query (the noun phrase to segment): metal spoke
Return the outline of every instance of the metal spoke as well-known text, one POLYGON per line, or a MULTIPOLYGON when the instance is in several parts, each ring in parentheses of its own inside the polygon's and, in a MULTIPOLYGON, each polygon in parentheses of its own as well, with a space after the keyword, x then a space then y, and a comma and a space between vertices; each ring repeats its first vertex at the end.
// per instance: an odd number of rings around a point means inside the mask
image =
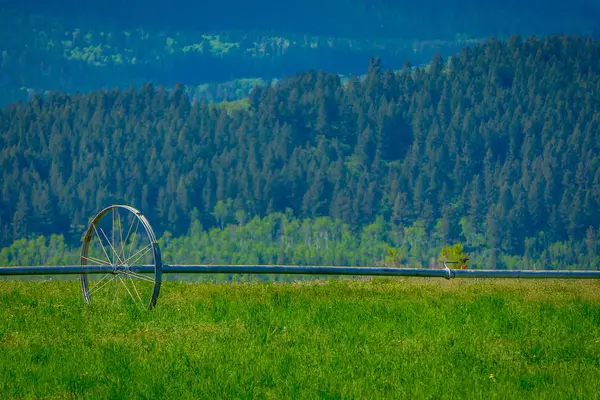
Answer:
POLYGON ((107 253, 102 243, 102 240, 98 232, 95 224, 93 224, 94 230, 98 238, 98 240, 103 251, 106 256, 108 261, 110 264, 111 265, 115 265, 110 262, 110 258, 107 253))
MULTIPOLYGON (((115 295, 111 304, 114 306, 116 304, 118 304, 118 300, 117 302, 118 296, 118 290, 119 286, 117 282, 116 281, 114 285, 115 289, 115 295)), ((115 278, 119 276, 117 275, 115 275, 115 278)), ((114 280, 113 278, 112 280, 114 280)))
POLYGON ((121 282, 125 289, 132 299, 134 303, 136 302, 135 298, 134 298, 129 289, 126 285, 122 278, 121 279, 120 275, 117 275, 118 278, 120 282, 121 282))
MULTIPOLYGON (((118 255, 112 244, 109 240, 108 242, 108 238, 102 228, 100 230, 103 234, 107 240, 109 245, 113 251, 114 255, 115 256, 117 257, 120 264, 120 265, 124 265, 118 256, 118 255)), ((115 265, 116 265, 116 263, 112 264, 115 265)))
POLYGON ((111 275, 110 272, 109 274, 105 274, 99 281, 98 280, 92 289, 90 290, 94 290, 94 288, 95 288, 103 282, 106 278, 107 277, 111 275))
POLYGON ((128 275, 129 279, 130 280, 137 295, 141 303, 143 304, 144 302, 136 286, 134 281, 131 276, 132 275, 128 275))
POLYGON ((140 259, 143 256, 150 250, 152 249, 152 244, 150 244, 136 252, 134 255, 125 260, 124 265, 132 265, 136 264, 134 262, 128 263, 131 259, 137 256, 138 257, 134 260, 136 261, 140 259), (143 251, 144 251, 143 254, 142 254, 138 256, 138 254, 142 252, 143 251))
POLYGON ((113 264, 116 265, 115 258, 114 258, 116 253, 112 244, 115 243, 115 228, 114 230, 115 224, 115 210, 113 207, 112 212, 112 225, 111 229, 112 237, 112 242, 109 242, 109 244, 113 250, 113 259, 113 264))
POLYGON ((111 264, 107 264, 105 261, 98 259, 94 257, 86 256, 81 256, 81 258, 88 260, 97 264, 102 265, 111 266, 111 264))
POLYGON ((118 275, 113 275, 113 277, 107 281, 106 281, 101 285, 95 285, 92 289, 88 291, 88 295, 91 295, 93 292, 98 290, 105 286, 109 283, 113 281, 116 277, 118 275))
MULTIPOLYGON (((139 225, 139 220, 137 220, 137 218, 133 217, 131 221, 131 223, 124 241, 125 245, 124 246, 122 256, 124 260, 125 258, 125 256, 126 244, 128 240, 132 229, 134 224, 137 221, 139 225)), ((137 227, 136 225, 136 229, 137 231, 137 227)))
POLYGON ((143 280, 154 283, 155 281, 154 279, 144 275, 140 274, 137 273, 130 270, 119 270, 118 272, 140 280, 143 280))
POLYGON ((135 248, 135 244, 137 240, 137 236, 139 224, 139 219, 137 219, 135 229, 133 233, 132 243, 131 244, 129 253, 127 259, 124 261, 126 261, 131 258, 131 254, 134 250, 135 248))
MULTIPOLYGON (((124 245, 122 231, 122 223, 120 215, 120 213, 117 209, 117 214, 119 222, 118 224, 119 226, 119 230, 121 249, 121 255, 124 250, 124 245)), ((121 257, 118 258, 122 259, 121 257)))

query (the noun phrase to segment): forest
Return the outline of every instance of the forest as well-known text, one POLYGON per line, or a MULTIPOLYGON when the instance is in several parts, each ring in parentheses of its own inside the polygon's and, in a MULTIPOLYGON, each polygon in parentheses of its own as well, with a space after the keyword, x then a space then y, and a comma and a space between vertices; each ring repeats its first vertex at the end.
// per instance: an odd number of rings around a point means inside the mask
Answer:
POLYGON ((457 35, 447 40, 425 40, 413 37, 369 38, 292 33, 268 30, 211 30, 206 27, 185 28, 179 27, 158 28, 146 25, 119 27, 107 22, 20 12, 0 8, 0 107, 18 100, 27 101, 34 95, 55 91, 68 93, 87 92, 100 89, 126 88, 132 85, 138 88, 145 82, 164 84, 170 88, 178 82, 186 85, 189 94, 198 98, 217 101, 238 99, 249 95, 248 81, 260 80, 269 81, 310 69, 323 69, 345 75, 353 73, 363 74, 370 57, 380 55, 392 68, 399 68, 406 59, 416 64, 426 63, 436 51, 447 56, 457 51, 464 45, 481 40, 467 35, 457 35))
MULTIPOLYGON (((172 251, 185 254, 191 243, 212 243, 219 237, 232 237, 251 221, 269 227, 261 240, 272 254, 256 261, 297 261, 293 249, 304 243, 313 252, 315 242, 308 230, 286 244, 286 226, 323 224, 327 246, 340 246, 335 254, 347 254, 345 259, 318 258, 328 263, 374 262, 396 253, 396 264, 420 263, 426 267, 442 246, 461 242, 482 266, 512 269, 516 261, 548 268, 558 262, 587 268, 597 264, 600 230, 600 43, 590 38, 569 36, 527 37, 514 36, 507 40, 490 40, 449 57, 434 56, 427 67, 414 68, 407 62, 399 72, 383 68, 380 58, 370 60, 365 77, 352 76, 345 82, 336 74, 310 70, 262 87, 255 87, 243 103, 210 104, 190 99, 183 84, 170 89, 150 84, 135 88, 70 95, 57 93, 33 97, 30 102, 12 104, 0 110, 0 241, 6 247, 17 239, 62 233, 65 246, 75 247, 90 217, 109 203, 127 203, 141 209, 164 241, 173 241, 172 251), (368 257, 358 255, 363 245, 378 249, 368 257)), ((22 240, 12 246, 28 247, 22 240)))
POLYGON ((488 38, 508 39, 512 34, 545 36, 565 32, 599 38, 600 8, 595 0, 553 1, 530 0, 526 1, 423 0, 417 3, 382 0, 308 0, 296 3, 267 0, 248 2, 235 0, 223 4, 177 0, 168 3, 136 0, 109 0, 101 2, 84 2, 68 0, 25 0, 0 6, 0 107, 19 100, 26 102, 34 95, 57 91, 70 94, 133 86, 139 89, 143 83, 164 84, 169 90, 177 83, 185 84, 189 96, 210 101, 237 100, 250 94, 249 80, 268 82, 311 69, 333 72, 343 75, 364 74, 369 59, 379 55, 386 67, 396 70, 407 60, 414 65, 426 64, 438 52, 445 58, 460 51, 463 47, 484 41, 488 38))

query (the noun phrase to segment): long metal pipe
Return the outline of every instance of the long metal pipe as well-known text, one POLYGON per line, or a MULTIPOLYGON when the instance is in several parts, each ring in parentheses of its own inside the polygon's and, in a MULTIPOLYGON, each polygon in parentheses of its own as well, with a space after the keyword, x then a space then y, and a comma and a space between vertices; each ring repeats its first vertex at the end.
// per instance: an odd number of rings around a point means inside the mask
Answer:
MULTIPOLYGON (((448 268, 440 269, 391 268, 381 267, 347 267, 323 266, 271 265, 163 265, 162 273, 193 274, 288 274, 311 275, 349 275, 426 277, 453 278, 522 278, 533 279, 550 278, 583 279, 600 279, 600 271, 532 270, 477 270, 473 269, 457 270, 448 268)), ((34 266, 0 267, 0 276, 29 275, 61 275, 84 274, 100 274, 115 273, 126 267, 122 267, 83 265, 73 265, 69 266, 34 266)), ((126 268, 139 273, 154 273, 154 266, 131 266, 126 268)))
POLYGON ((508 278, 531 279, 549 278, 584 279, 600 279, 600 271, 594 270, 586 271, 550 270, 451 270, 455 278, 508 278))
POLYGON ((444 270, 424 269, 419 269, 372 267, 346 267, 324 266, 269 265, 167 265, 163 267, 163 272, 168 273, 196 273, 200 274, 207 273, 238 274, 286 274, 309 275, 361 275, 384 276, 405 276, 428 277, 446 277, 448 273, 444 270))
POLYGON ((113 266, 75 265, 69 266, 28 266, 6 267, 0 267, 0 276, 5 275, 5 276, 20 275, 61 275, 84 274, 82 273, 91 274, 105 274, 113 272, 113 266))

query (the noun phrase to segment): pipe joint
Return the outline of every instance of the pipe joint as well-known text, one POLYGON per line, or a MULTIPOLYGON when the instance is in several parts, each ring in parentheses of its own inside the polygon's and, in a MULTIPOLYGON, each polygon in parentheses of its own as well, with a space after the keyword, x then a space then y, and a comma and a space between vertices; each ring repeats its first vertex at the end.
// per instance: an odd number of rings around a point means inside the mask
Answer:
POLYGON ((444 268, 446 272, 446 274, 445 278, 448 280, 455 278, 456 275, 454 270, 448 267, 447 263, 445 261, 444 263, 444 268))

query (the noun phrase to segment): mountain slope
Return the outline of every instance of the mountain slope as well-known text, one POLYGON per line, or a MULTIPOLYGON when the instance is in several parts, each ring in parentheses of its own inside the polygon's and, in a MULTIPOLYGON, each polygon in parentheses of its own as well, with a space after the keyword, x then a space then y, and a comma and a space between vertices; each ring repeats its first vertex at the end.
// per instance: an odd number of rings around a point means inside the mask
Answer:
POLYGON ((531 237, 538 237, 538 246, 569 238, 581 239, 597 230, 600 223, 600 94, 600 43, 590 39, 559 36, 543 39, 492 41, 473 49, 467 48, 447 62, 435 58, 427 70, 382 71, 377 60, 372 61, 366 78, 342 84, 338 76, 314 71, 294 76, 273 87, 255 90, 248 99, 249 109, 231 110, 189 102, 180 86, 171 94, 147 84, 140 90, 102 92, 72 96, 55 94, 1 110, 0 163, 2 169, 1 226, 3 243, 31 232, 64 232, 86 223, 89 216, 108 203, 125 202, 141 208, 160 232, 167 229, 176 234, 187 231, 190 221, 200 218, 205 226, 215 225, 222 214, 231 219, 237 209, 255 216, 288 209, 299 216, 331 216, 357 227, 373 221, 378 214, 391 221, 401 236, 411 226, 444 236, 444 241, 460 240, 474 248, 486 247, 520 255, 530 251, 531 237), (227 211, 215 208, 219 200, 232 200, 227 211))

